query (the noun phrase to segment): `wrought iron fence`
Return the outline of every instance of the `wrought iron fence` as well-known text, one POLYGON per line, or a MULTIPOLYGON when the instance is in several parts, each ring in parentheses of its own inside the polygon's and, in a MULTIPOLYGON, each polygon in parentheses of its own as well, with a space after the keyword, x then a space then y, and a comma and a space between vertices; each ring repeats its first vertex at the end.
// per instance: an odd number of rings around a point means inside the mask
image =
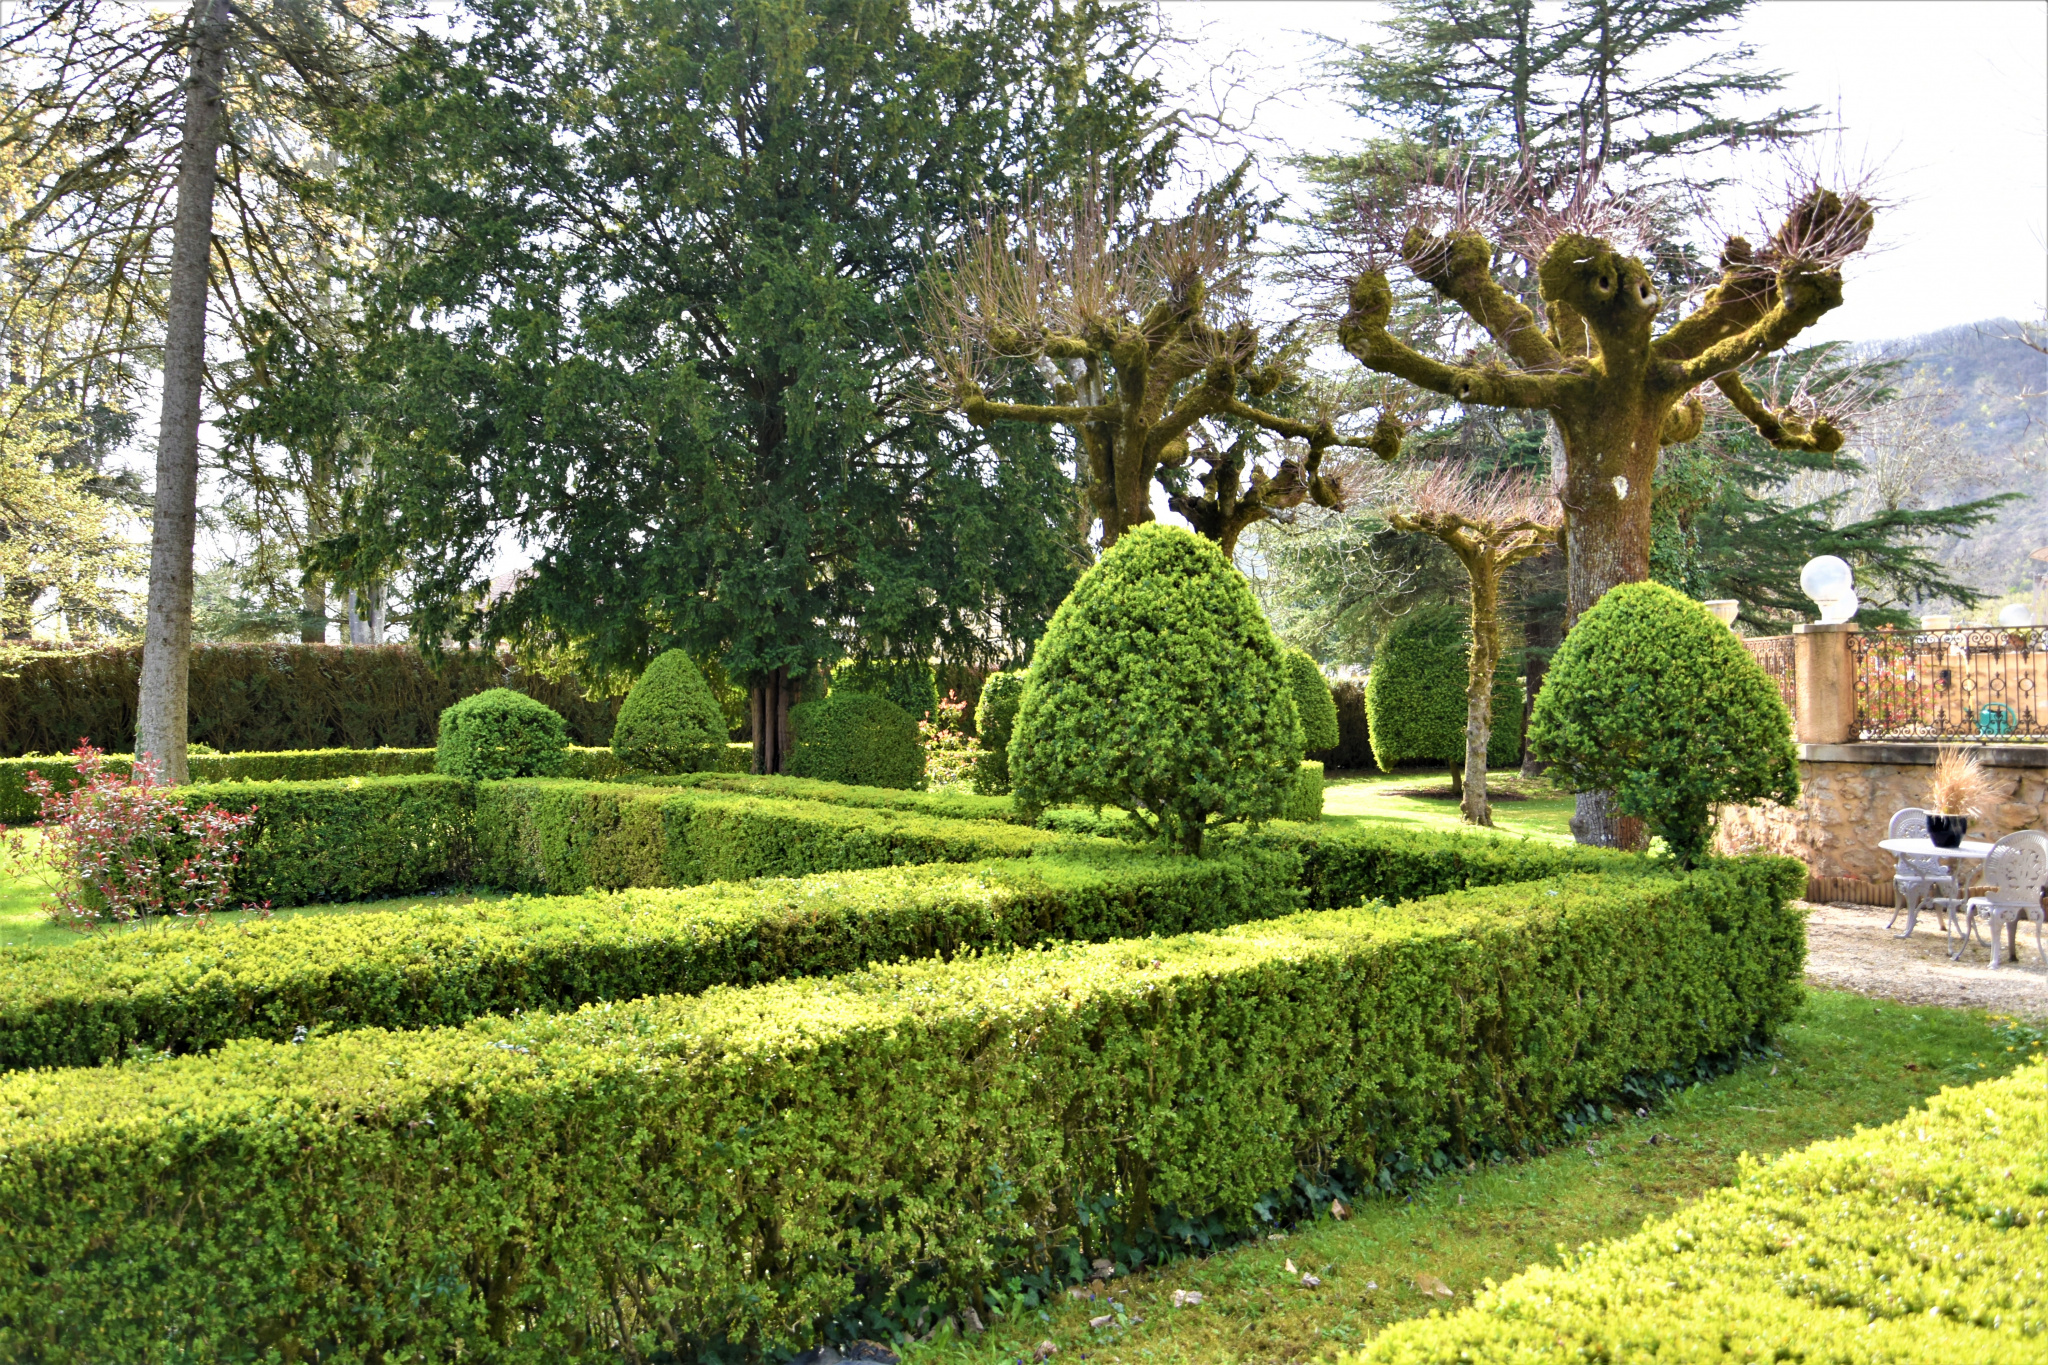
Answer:
POLYGON ((1788 711, 1796 711, 1796 666, 1793 636, 1786 636, 1742 638, 1741 642, 1749 651, 1773 682, 1788 711))
POLYGON ((1856 669, 1856 723, 1860 739, 1966 740, 2007 742, 2048 741, 2048 627, 1983 627, 1936 631, 1876 630, 1853 635, 1856 669))

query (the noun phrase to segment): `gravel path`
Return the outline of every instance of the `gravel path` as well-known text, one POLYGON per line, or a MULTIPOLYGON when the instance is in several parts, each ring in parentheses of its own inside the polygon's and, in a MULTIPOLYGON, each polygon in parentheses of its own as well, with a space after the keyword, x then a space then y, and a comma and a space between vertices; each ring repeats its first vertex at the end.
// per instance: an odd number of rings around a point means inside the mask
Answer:
POLYGON ((1808 953, 1806 976, 1810 982, 1905 1003, 1976 1008, 2035 1019, 2048 1018, 2048 970, 2035 951, 2032 924, 2021 925, 2018 960, 1990 971, 1990 951, 1981 940, 1970 944, 1959 961, 1948 960, 1939 919, 1923 912, 1912 938, 1900 940, 1885 928, 1893 913, 1885 908, 1839 903, 1805 904, 1807 911, 1808 953))

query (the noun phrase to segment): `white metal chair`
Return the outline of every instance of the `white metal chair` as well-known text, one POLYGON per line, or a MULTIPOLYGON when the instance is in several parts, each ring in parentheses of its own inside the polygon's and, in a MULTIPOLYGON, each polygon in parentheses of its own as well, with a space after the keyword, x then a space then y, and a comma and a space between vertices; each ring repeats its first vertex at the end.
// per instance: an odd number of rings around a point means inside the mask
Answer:
MULTIPOLYGON (((1886 929, 1895 925, 1901 912, 1907 915, 1906 927, 1900 938, 1912 935, 1919 913, 1931 898, 1940 897, 1952 905, 1959 904, 1960 890, 1954 872, 1939 858, 1896 854, 1894 884, 1901 901, 1886 929)), ((1889 822, 1887 838, 1927 838, 1926 812, 1920 808, 1908 807, 1895 812, 1889 822)), ((1943 905, 1943 928, 1948 937, 1948 905, 1943 905)))
POLYGON ((1996 893, 1969 896, 1965 906, 1971 930, 1980 914, 1986 918, 1992 952, 1991 968, 1998 969, 2004 958, 2007 933, 2011 934, 2016 959, 2017 925, 2021 919, 2031 919, 2036 928, 2037 954, 2048 961, 2048 951, 2043 951, 2043 923, 2042 892, 2048 885, 2048 836, 2034 831, 2022 831, 1999 838, 1985 858, 1983 885, 1996 893))

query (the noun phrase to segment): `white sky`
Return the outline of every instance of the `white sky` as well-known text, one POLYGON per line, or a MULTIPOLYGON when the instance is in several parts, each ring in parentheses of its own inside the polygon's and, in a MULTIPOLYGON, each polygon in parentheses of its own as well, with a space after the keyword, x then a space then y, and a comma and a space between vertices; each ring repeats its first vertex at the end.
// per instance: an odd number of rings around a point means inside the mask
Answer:
MULTIPOLYGON (((1846 163, 1877 167, 1879 196, 1897 203, 1880 220, 1874 251, 1848 266, 1846 302, 1808 335, 1808 339, 1865 341, 1904 337, 1999 316, 2039 317, 2048 305, 2048 0, 1768 0, 1746 15, 1736 35, 1756 47, 1759 66, 1787 73, 1786 89, 1772 103, 1823 106, 1846 163)), ((1176 29, 1202 35, 1194 57, 1241 48, 1252 54, 1251 88, 1269 93, 1295 88, 1325 49, 1309 35, 1322 34, 1353 43, 1371 38, 1386 6, 1354 0, 1166 0, 1176 29)), ((1254 127, 1292 151, 1334 150, 1352 144, 1361 130, 1333 90, 1311 90, 1259 106, 1254 127)), ((1767 180, 1774 165, 1760 157, 1739 169, 1767 180)))

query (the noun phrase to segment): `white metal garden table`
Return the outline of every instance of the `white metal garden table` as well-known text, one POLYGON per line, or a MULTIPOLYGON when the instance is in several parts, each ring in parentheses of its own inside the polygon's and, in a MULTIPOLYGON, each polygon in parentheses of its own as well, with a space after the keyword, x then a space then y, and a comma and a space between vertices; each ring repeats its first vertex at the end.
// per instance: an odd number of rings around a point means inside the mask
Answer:
MULTIPOLYGON (((1945 938, 1951 938, 1950 923, 1957 909, 1967 901, 1976 882, 1981 865, 1994 846, 1992 843, 1965 839, 1953 849, 1938 846, 1925 836, 1882 839, 1878 845, 1883 851, 1906 857, 1938 859, 1949 865, 1956 878, 1958 895, 1953 903, 1943 905, 1942 912, 1945 938), (1966 875, 1961 863, 1972 864, 1966 875)), ((1959 944, 1950 952, 1951 957, 1959 956, 1965 944, 1959 944)), ((1913 921, 1909 919, 1907 934, 1911 932, 1913 921)))

